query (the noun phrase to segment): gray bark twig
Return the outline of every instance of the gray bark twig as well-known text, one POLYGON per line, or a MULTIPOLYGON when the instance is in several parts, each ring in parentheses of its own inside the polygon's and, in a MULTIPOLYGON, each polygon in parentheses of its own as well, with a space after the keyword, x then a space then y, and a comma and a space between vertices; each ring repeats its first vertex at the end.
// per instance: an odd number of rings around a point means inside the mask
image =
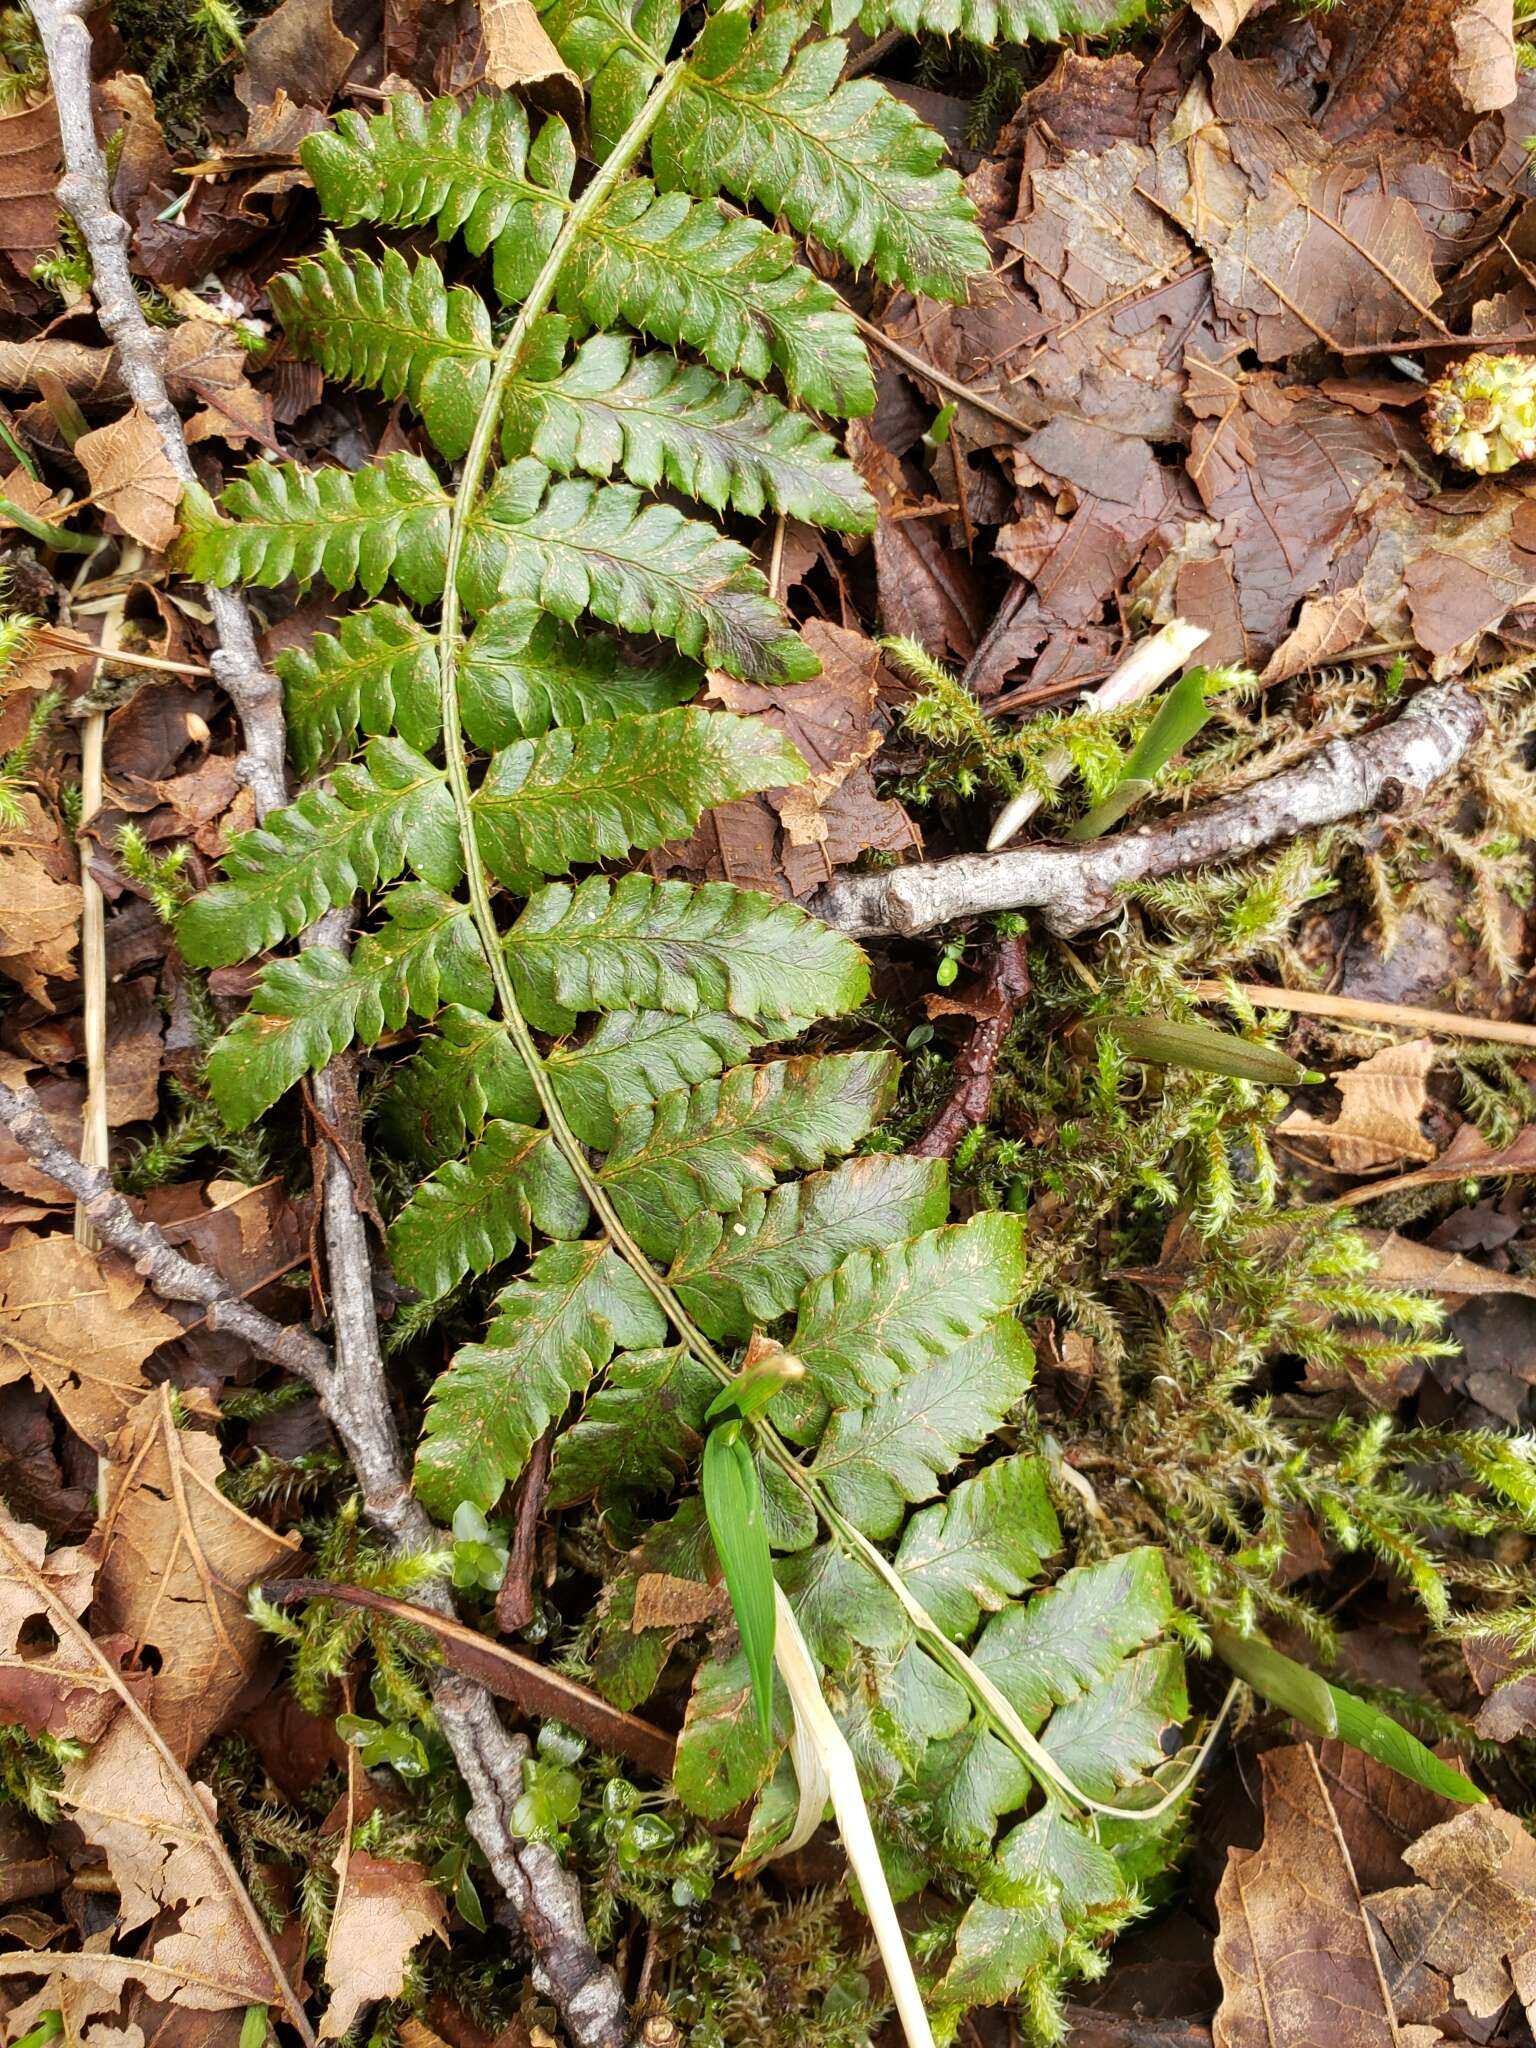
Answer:
MULTIPOLYGON (((413 1494, 392 1412, 373 1295, 371 1250, 345 1161, 322 1130, 326 1167, 322 1203, 335 1339, 334 1356, 307 1332, 286 1330, 240 1301, 213 1270, 184 1259, 112 1190, 106 1176, 86 1169, 58 1142, 28 1090, 0 1092, 0 1117, 39 1166, 80 1200, 106 1243, 127 1253, 157 1292, 202 1303, 212 1326, 231 1330, 312 1385, 354 1468, 369 1519, 401 1549, 425 1549, 439 1537, 413 1494)), ((599 1959, 587 1934, 578 1884, 547 1845, 524 1842, 512 1835, 507 1818, 521 1790, 526 1741, 506 1731, 484 1686, 449 1672, 434 1685, 434 1706, 472 1800, 467 1821, 533 1952, 535 1985, 556 2004, 575 2048, 623 2048, 630 2029, 617 1973, 599 1959)), ((179 416, 167 392, 160 339, 142 315, 129 266, 129 226, 112 208, 105 160, 96 136, 91 103, 92 52, 84 0, 33 0, 59 116, 66 170, 58 197, 74 218, 90 257, 99 319, 117 351, 115 367, 128 394, 153 420, 175 473, 187 484, 196 483, 179 416)), ((245 744, 239 768, 260 817, 285 802, 287 788, 283 710, 278 682, 259 657, 250 613, 238 592, 209 587, 206 594, 220 648, 211 658, 213 673, 234 704, 245 744)), ((336 1061, 313 1083, 316 1109, 331 1129, 342 1129, 352 1069, 336 1061)), ((346 948, 349 912, 344 906, 320 921, 305 941, 346 948)), ((446 1590, 433 1583, 422 1598, 451 1612, 446 1590)))
POLYGON ((1034 909, 1048 929, 1065 937, 1112 917, 1123 886, 1244 857, 1274 843, 1378 809, 1409 808, 1460 762, 1487 726, 1483 702, 1461 683, 1446 683, 1423 690, 1391 725, 1357 738, 1331 742, 1309 761, 1205 808, 1101 841, 966 856, 833 881, 809 906, 826 922, 849 933, 914 935, 957 919, 1007 910, 1034 909))
MULTIPOLYGON (((35 0, 31 10, 43 42, 59 120, 66 169, 57 197, 74 219, 89 255, 99 322, 116 348, 115 370, 126 392, 154 423, 169 462, 184 485, 197 484, 178 413, 167 392, 162 338, 146 319, 135 290, 129 260, 130 228, 112 206, 105 160, 95 132, 91 98, 92 50, 85 0, 35 0)), ((281 804, 287 792, 282 711, 278 680, 260 659, 250 613, 239 592, 207 587, 205 592, 221 649, 211 660, 215 676, 236 707, 246 747, 237 768, 261 810, 281 804)))

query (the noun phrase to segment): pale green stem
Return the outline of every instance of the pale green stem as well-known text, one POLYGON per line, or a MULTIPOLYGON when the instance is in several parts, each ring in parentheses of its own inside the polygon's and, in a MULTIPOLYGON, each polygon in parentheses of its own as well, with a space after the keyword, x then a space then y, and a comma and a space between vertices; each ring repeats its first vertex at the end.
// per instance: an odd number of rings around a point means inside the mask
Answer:
MULTIPOLYGON (((463 638, 459 578, 468 531, 476 507, 509 380, 515 373, 535 323, 551 302, 574 243, 588 222, 630 170, 683 76, 686 59, 676 59, 663 71, 639 113, 571 210, 497 354, 464 463, 450 520, 439 643, 440 698, 447 773, 464 854, 471 914, 490 969, 500 1014, 530 1079, 554 1140, 572 1169, 604 1231, 696 1358, 724 1384, 736 1376, 627 1230, 565 1116, 537 1044, 517 1001, 480 851, 459 706, 458 672, 463 638)), ((985 1674, 938 1627, 876 1547, 838 1513, 817 1483, 767 1424, 755 1423, 766 1449, 839 1540, 890 1586, 929 1651, 957 1678, 1003 1742, 1044 1782, 1089 1810, 1128 1819, 1153 1818, 1182 1796, 1190 1777, 1156 1805, 1143 1809, 1110 1807, 1087 1796, 1057 1766, 985 1674)))

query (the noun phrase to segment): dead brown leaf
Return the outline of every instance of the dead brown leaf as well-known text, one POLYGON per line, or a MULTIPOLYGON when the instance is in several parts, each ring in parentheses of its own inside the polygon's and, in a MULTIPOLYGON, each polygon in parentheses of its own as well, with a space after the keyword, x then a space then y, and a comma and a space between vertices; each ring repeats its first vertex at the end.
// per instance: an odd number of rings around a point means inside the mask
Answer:
POLYGON ((1266 1753, 1260 1760, 1263 1777, 1264 1839, 1259 1850, 1231 1849, 1216 1900, 1220 1926, 1214 1952, 1224 1994, 1212 2028, 1214 2048, 1278 2048, 1279 2043, 1326 2043, 1328 2048, 1403 2048, 1404 2039, 1394 2016, 1373 1926, 1366 1915, 1353 1865, 1313 1749, 1302 1746, 1266 1753))
POLYGON ((1395 129, 1459 142, 1471 126, 1475 113, 1505 104, 1515 93, 1511 0, 1351 0, 1332 35, 1331 96, 1322 116, 1323 133, 1336 142, 1362 136, 1372 129, 1395 129))
POLYGON ((72 1558, 57 1575, 42 1552, 40 1533, 0 1518, 0 1597, 47 1621, 74 1656, 93 1658, 118 1697, 119 1710, 83 1757, 66 1767, 58 1797, 88 1842, 104 1850, 119 1902, 115 1934, 130 1935, 171 1915, 171 1929, 146 1938, 138 1955, 109 1954, 102 1938, 79 1951, 0 1954, 0 1978, 45 1976, 43 1991, 8 2015, 9 2024, 23 2029, 45 2009, 68 2007, 80 2020, 114 2010, 128 1986, 138 1983, 182 2006, 207 2012, 280 2001, 289 2014, 303 2013, 219 1837, 215 1803, 207 1786, 194 1786, 164 1747, 157 1731, 75 1616, 86 1595, 72 1558))
POLYGON ((178 396, 190 395, 201 401, 201 408, 186 421, 185 432, 189 443, 217 437, 238 448, 250 439, 272 448, 275 444, 271 400, 247 381, 246 370, 249 358, 232 328, 194 319, 186 321, 172 331, 167 347, 166 372, 171 391, 178 396))
POLYGON ((662 1572, 648 1572, 640 1574, 636 1582, 633 1614, 629 1626, 636 1634, 655 1627, 686 1628, 715 1617, 723 1611, 726 1600, 722 1585, 708 1585, 662 1572))
POLYGON ((19 276, 27 278, 37 258, 57 244, 59 234, 56 189, 61 169, 62 153, 57 114, 51 96, 32 106, 0 116, 0 247, 19 276))
POLYGON ((1486 1739, 1504 1744, 1536 1733, 1536 1669, 1531 1658, 1516 1653, 1506 1640, 1496 1636, 1470 1639, 1462 1645, 1467 1666, 1480 1692, 1488 1695, 1473 1724, 1476 1732, 1486 1739))
POLYGON ((561 57, 530 0, 480 0, 481 25, 485 46, 485 73, 490 83, 505 90, 527 89, 579 131, 584 118, 585 98, 581 82, 561 57))
POLYGON ((62 1233, 44 1237, 20 1229, 0 1256, 0 1385, 28 1375, 54 1399, 73 1431, 100 1454, 148 1389, 141 1365, 155 1348, 181 1335, 181 1325, 158 1307, 130 1268, 110 1256, 99 1260, 62 1233))
POLYGON ((167 456, 158 428, 143 409, 136 405, 114 422, 79 437, 74 452, 86 470, 94 499, 116 528, 154 552, 164 551, 177 531, 176 514, 182 486, 167 456))
POLYGON ((1467 1809, 1432 1829, 1404 1853, 1404 1860, 1421 1882, 1375 1893, 1366 1902, 1384 1940, 1384 1961, 1401 2017, 1432 2025, 1460 2005, 1481 2021, 1495 2016, 1517 1995, 1529 2018, 1536 2014, 1536 1846, 1516 1816, 1485 1805, 1467 1809))
POLYGON ((874 542, 882 621, 887 631, 915 639, 934 659, 966 658, 974 651, 979 633, 980 595, 968 561, 946 545, 932 518, 916 516, 900 462, 860 421, 853 421, 849 429, 847 448, 877 503, 879 516, 874 542))
POLYGON ((1374 1199, 1383 1194, 1465 1178, 1495 1178, 1536 1173, 1536 1125, 1525 1127, 1507 1147, 1491 1148, 1474 1124, 1464 1124, 1433 1164, 1383 1182, 1371 1182, 1338 1198, 1342 1204, 1374 1199))
POLYGON ((1404 1237, 1394 1231, 1363 1230, 1359 1233, 1377 1252, 1376 1268, 1367 1277, 1367 1284, 1422 1289, 1464 1299, 1492 1295, 1517 1295, 1536 1300, 1536 1279, 1486 1266, 1461 1254, 1404 1237))
POLYGON ((1192 0, 1193 11, 1224 45, 1231 40, 1261 0, 1192 0))
POLYGON ((245 68, 235 79, 235 94, 248 109, 274 103, 281 92, 291 101, 322 110, 327 109, 358 55, 358 44, 337 28, 330 0, 284 0, 250 31, 245 41, 245 68))
POLYGON ((112 1441, 104 1485, 105 1506, 96 1544, 101 1558, 97 1613, 132 1640, 136 1658, 149 1648, 158 1656, 153 1702, 156 1724, 181 1763, 189 1763, 220 1726, 257 1666, 266 1640, 246 1612, 248 1586, 290 1570, 298 1545, 242 1513, 217 1487, 225 1462, 213 1435, 177 1427, 165 1386, 140 1404, 112 1441))
POLYGON ((419 1862, 389 1861, 343 1845, 335 1860, 340 1886, 327 1941, 326 1976, 332 1993, 318 2031, 322 2039, 337 2039, 348 2034, 363 2007, 400 1994, 410 1953, 426 1937, 447 1938, 444 1903, 419 1862))
MULTIPOLYGON (((21 1645, 22 1630, 46 1609, 18 1573, 0 1573, 0 1722, 17 1722, 32 1731, 89 1742, 98 1739, 118 1711, 121 1702, 99 1660, 84 1654, 66 1637, 45 1651, 21 1645)), ((91 1602, 96 1572, 96 1560, 81 1548, 61 1548, 48 1555, 44 1530, 11 1522, 11 1536, 46 1582, 50 1599, 78 1618, 91 1602)))
POLYGON ((1426 1081, 1440 1050, 1432 1039, 1422 1038, 1386 1048, 1354 1068, 1334 1076, 1342 1100, 1338 1116, 1330 1122, 1301 1109, 1291 1111, 1276 1127, 1288 1137, 1317 1137, 1325 1140, 1332 1164, 1341 1171, 1359 1174, 1407 1160, 1433 1160, 1436 1148, 1425 1136, 1421 1122, 1430 1105, 1426 1081))

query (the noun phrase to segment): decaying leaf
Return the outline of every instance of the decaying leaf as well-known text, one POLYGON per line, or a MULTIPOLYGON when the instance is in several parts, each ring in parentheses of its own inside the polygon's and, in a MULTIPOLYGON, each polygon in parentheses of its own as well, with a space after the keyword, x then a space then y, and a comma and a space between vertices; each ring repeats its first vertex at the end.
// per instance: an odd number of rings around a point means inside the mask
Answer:
POLYGON ((481 0, 480 14, 486 54, 485 68, 488 81, 503 90, 527 89, 573 125, 579 125, 583 117, 584 95, 581 82, 560 56, 531 0, 481 0))
POLYGON ((1433 2025, 1459 2004, 1477 2019, 1490 2019, 1517 1995, 1529 2019, 1536 2015, 1536 1846, 1516 1816, 1484 1805, 1439 1824, 1404 1852, 1404 1861, 1422 1882, 1374 1894, 1366 1903, 1383 1936, 1386 1966, 1399 2013, 1402 2018, 1433 2025))
POLYGON ((74 452, 85 467, 95 499, 119 530, 153 551, 163 551, 174 537, 181 484, 169 461, 158 429, 145 411, 136 405, 114 422, 79 437, 74 452))
POLYGON ((1278 2048, 1279 2043, 1313 2043, 1330 2048, 1402 2048, 1403 2038, 1393 2013, 1374 1928, 1365 1912, 1356 1874, 1314 1751, 1306 1745, 1266 1753, 1262 1759, 1265 1840, 1258 1850, 1231 1849, 1217 1898, 1220 1927, 1214 1954, 1223 1987, 1223 2000, 1212 2027, 1214 2048, 1278 2048))
POLYGON ((1406 1160, 1428 1161, 1435 1157, 1435 1147, 1423 1133, 1422 1118, 1430 1105, 1426 1081, 1439 1053, 1433 1039, 1422 1038, 1391 1046, 1335 1077, 1342 1102, 1338 1116, 1332 1122, 1295 1108, 1276 1127, 1289 1137, 1317 1137, 1325 1140, 1333 1166, 1347 1173, 1368 1172, 1406 1160))
POLYGON ((20 829, 8 830, 0 841, 0 973, 19 983, 25 992, 47 1010, 53 1007, 47 991, 47 978, 68 979, 74 975, 81 900, 79 884, 63 867, 61 835, 56 825, 29 791, 20 797, 25 820, 20 829))
POLYGON ((446 1921, 443 1900, 418 1862, 386 1860, 343 1845, 335 1860, 340 1884, 326 1949, 326 1976, 332 1993, 319 2029, 321 2039, 338 2039, 349 2033, 362 2008, 397 1995, 403 1987, 406 1963, 415 1947, 428 1936, 446 1939, 446 1921))
MULTIPOLYGON (((46 1615, 46 1605, 18 1573, 0 1570, 0 1723, 16 1722, 33 1732, 88 1741, 97 1739, 117 1712, 121 1701, 99 1662, 66 1637, 45 1651, 22 1644, 23 1629, 36 1618, 46 1615)), ((13 1521, 7 1525, 10 1537, 46 1581, 50 1598, 74 1616, 83 1614, 91 1599, 96 1572, 95 1560, 80 1548, 61 1548, 47 1556, 44 1531, 13 1521)))
POLYGON ((1255 11, 1256 0, 1192 0, 1194 12, 1224 45, 1234 37, 1244 22, 1255 11))
MULTIPOLYGON (((297 2001, 277 1971, 271 1945, 220 1841, 212 1796, 206 1787, 194 1787, 160 1744, 155 1729, 117 1680, 120 1708, 83 1757, 66 1768, 58 1797, 88 1842, 103 1850, 120 1901, 115 1934, 128 1937, 156 1923, 136 1954, 112 1954, 100 1941, 80 1951, 0 1954, 0 1977, 44 1977, 44 1989, 9 2016, 24 2032, 29 2020, 69 1999, 94 2014, 112 2010, 129 1984, 140 1983, 157 1996, 202 2012, 297 2001)), ((95 1655, 110 1683, 111 1666, 75 1620, 75 1606, 85 1598, 77 1564, 67 1562, 61 1575, 42 1557, 40 1533, 0 1520, 0 1587, 15 1586, 13 1601, 30 1601, 22 1616, 41 1614, 81 1658, 95 1655)))
POLYGON ((264 1639, 245 1609, 250 1584, 289 1571, 299 1545, 242 1513, 216 1485, 225 1466, 216 1438, 199 1430, 176 1428, 169 1389, 164 1386, 141 1403, 112 1441, 97 1546, 101 1559, 97 1612, 132 1641, 136 1658, 147 1648, 158 1654, 153 1703, 156 1722, 179 1761, 189 1763, 218 1728, 259 1662, 264 1639))
POLYGON ((1377 1253, 1377 1263, 1369 1278, 1371 1284, 1420 1289, 1465 1299, 1504 1294, 1536 1299, 1536 1279, 1514 1272, 1504 1272, 1455 1253, 1403 1236, 1394 1231, 1362 1230, 1361 1235, 1377 1253))
POLYGON ((326 108, 357 57, 358 44, 338 29, 330 0, 284 0, 251 30, 245 41, 245 68, 236 79, 235 93, 249 109, 275 104, 279 96, 318 108, 326 108))
POLYGON ((56 195, 62 156, 57 113, 51 96, 34 105, 0 115, 0 247, 20 277, 29 277, 33 262, 58 241, 58 203, 56 195))
POLYGON ((147 1390, 142 1364, 157 1347, 181 1335, 181 1325, 156 1305, 137 1276, 118 1259, 98 1258, 61 1233, 44 1237, 21 1229, 0 1256, 0 1384, 28 1375, 54 1399, 72 1430, 101 1454, 147 1390))

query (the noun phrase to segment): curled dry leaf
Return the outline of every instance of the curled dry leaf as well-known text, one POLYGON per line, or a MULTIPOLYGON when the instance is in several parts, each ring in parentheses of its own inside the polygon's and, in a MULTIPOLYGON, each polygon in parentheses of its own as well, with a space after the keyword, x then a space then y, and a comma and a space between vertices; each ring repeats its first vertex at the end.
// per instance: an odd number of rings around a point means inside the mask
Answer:
POLYGON ((56 192, 61 163, 61 146, 57 113, 51 96, 34 105, 0 116, 0 247, 19 277, 29 277, 33 263, 58 241, 58 207, 56 192))
POLYGON ((61 859, 63 844, 61 832, 32 794, 26 793, 20 798, 25 819, 19 830, 8 830, 0 847, 0 974, 15 981, 46 1010, 54 1008, 47 991, 47 978, 66 979, 73 977, 81 906, 80 887, 61 859))
POLYGON ((504 90, 526 89, 579 129, 584 119, 584 92, 580 81, 561 57, 530 0, 481 0, 481 23, 485 46, 485 73, 490 83, 504 90))
POLYGON ((1338 1116, 1330 1122, 1302 1109, 1294 1110, 1276 1127, 1288 1137, 1318 1137, 1325 1141, 1332 1164, 1341 1171, 1353 1173, 1377 1170, 1404 1160, 1430 1161, 1436 1149, 1424 1134, 1422 1119, 1430 1104, 1426 1081, 1439 1053, 1434 1040, 1422 1038, 1384 1049, 1354 1068, 1334 1077, 1342 1100, 1338 1116))
POLYGON ((96 1257, 65 1235, 40 1236, 22 1229, 0 1255, 0 1385, 27 1375, 52 1397, 74 1432, 101 1454, 148 1389, 141 1367, 152 1351, 181 1334, 181 1325, 156 1305, 137 1276, 120 1260, 96 1257))
POLYGON ((264 1638, 245 1610, 249 1585, 290 1569, 298 1545, 242 1513, 217 1488, 225 1464, 214 1436, 176 1427, 168 1389, 163 1387, 140 1404, 112 1442, 105 1480, 106 1505, 97 1540, 101 1561, 98 1614, 133 1641, 135 1656, 150 1647, 159 1657, 152 1702, 157 1725, 181 1763, 190 1762, 223 1722, 260 1661, 264 1638))
MULTIPOLYGON (((24 1627, 47 1609, 19 1574, 0 1572, 0 1723, 15 1722, 33 1732, 88 1741, 97 1739, 118 1711, 120 1700, 99 1660, 84 1653, 67 1637, 45 1652, 22 1646, 24 1627)), ((96 1570, 95 1560, 80 1548, 62 1548, 47 1556, 44 1531, 18 1523, 11 1525, 13 1538, 46 1582, 51 1599, 75 1617, 83 1614, 91 1599, 96 1570)))
POLYGON ((158 428, 143 409, 136 405, 114 422, 79 437, 73 451, 87 471, 93 497, 116 528, 155 552, 163 551, 174 537, 181 484, 167 456, 158 428))
POLYGON ((1377 1264, 1368 1278, 1371 1285, 1422 1289, 1465 1299, 1511 1293, 1536 1300, 1536 1279, 1517 1273, 1500 1271, 1457 1253, 1404 1237, 1394 1231, 1362 1230, 1361 1235, 1377 1253, 1377 1264))
POLYGON ((332 1993, 319 2029, 321 2039, 338 2039, 348 2034, 364 2006, 397 1996, 403 1987, 406 1963, 413 1949, 426 1937, 447 1938, 443 1900, 418 1862, 386 1860, 342 1845, 335 1862, 340 1887, 327 1942, 326 1973, 332 1993))

